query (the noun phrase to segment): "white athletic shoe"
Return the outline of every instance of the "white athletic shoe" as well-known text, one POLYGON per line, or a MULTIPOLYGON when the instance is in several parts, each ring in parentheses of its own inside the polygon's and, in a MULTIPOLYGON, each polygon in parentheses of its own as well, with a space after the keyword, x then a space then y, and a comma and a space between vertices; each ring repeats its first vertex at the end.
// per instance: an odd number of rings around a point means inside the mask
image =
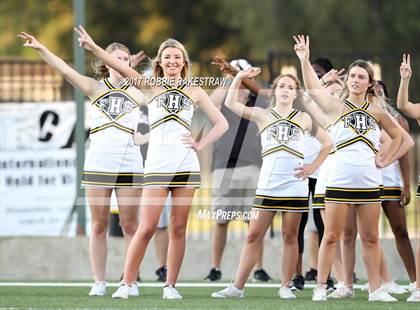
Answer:
POLYGON ((411 295, 407 298, 407 302, 420 302, 420 290, 418 287, 417 289, 413 291, 411 295))
POLYGON ((297 298, 292 291, 292 289, 290 289, 294 286, 290 283, 285 283, 287 284, 282 285, 279 290, 278 292, 278 296, 283 299, 295 299, 297 298))
POLYGON ((403 288, 396 283, 395 282, 396 278, 394 279, 393 279, 389 282, 383 283, 381 287, 383 288, 383 290, 390 294, 403 294, 407 293, 407 290, 403 288))
POLYGON ((366 283, 360 286, 360 290, 363 291, 367 291, 368 293, 369 289, 369 282, 366 282, 366 283))
POLYGON ((130 291, 129 296, 138 296, 140 295, 138 286, 137 282, 133 282, 131 286, 131 287, 130 291))
POLYGON ((416 282, 412 282, 412 284, 411 282, 408 288, 408 290, 410 293, 414 293, 412 292, 416 291, 416 282))
POLYGON ((214 292, 211 295, 212 298, 243 298, 244 296, 244 289, 240 290, 231 284, 226 288, 220 291, 214 292))
POLYGON ((353 298, 355 297, 353 288, 349 286, 342 285, 338 287, 337 288, 335 291, 328 295, 328 298, 339 299, 344 299, 353 298))
POLYGON ((123 283, 121 283, 117 290, 112 294, 112 298, 115 299, 128 299, 128 298, 130 295, 131 290, 131 286, 127 284, 123 283))
POLYGON ((172 286, 165 286, 163 290, 163 294, 162 298, 165 299, 183 299, 183 298, 179 292, 172 286))
POLYGON ((99 282, 95 282, 92 287, 89 293, 89 296, 104 296, 106 293, 106 283, 105 281, 101 281, 99 282))
POLYGON ((369 293, 368 301, 373 301, 390 302, 394 302, 398 300, 387 293, 387 292, 380 287, 373 292, 371 293, 369 293))
POLYGON ((312 297, 312 301, 327 301, 327 293, 326 286, 318 286, 314 288, 312 297))

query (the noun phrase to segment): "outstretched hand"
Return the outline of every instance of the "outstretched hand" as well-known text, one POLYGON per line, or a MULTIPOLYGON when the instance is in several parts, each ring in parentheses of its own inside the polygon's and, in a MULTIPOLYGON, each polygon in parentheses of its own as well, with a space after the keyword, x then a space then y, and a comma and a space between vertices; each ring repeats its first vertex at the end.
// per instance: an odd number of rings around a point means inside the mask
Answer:
POLYGON ((337 81, 338 80, 343 78, 345 74, 345 69, 342 69, 338 71, 336 69, 332 69, 324 75, 321 79, 322 80, 324 84, 328 84, 328 83, 337 81))
POLYGON ((42 48, 43 46, 35 37, 25 32, 22 32, 16 36, 25 40, 26 40, 23 46, 32 48, 38 50, 42 48))
POLYGON ((137 67, 146 57, 146 55, 144 51, 142 50, 137 53, 130 56, 130 66, 133 68, 137 67))
POLYGON ((218 56, 216 56, 212 59, 211 64, 218 66, 223 73, 228 74, 235 76, 238 72, 238 70, 229 63, 229 62, 222 58, 218 56))
POLYGON ((245 70, 242 70, 237 73, 236 77, 243 79, 248 78, 253 78, 259 74, 260 74, 261 70, 259 67, 251 67, 245 70))
POLYGON ((92 51, 96 45, 92 38, 90 36, 84 28, 80 25, 78 27, 74 27, 75 32, 79 35, 78 36, 79 45, 89 51, 92 51))
POLYGON ((306 36, 306 41, 304 35, 296 35, 298 36, 293 36, 293 38, 295 41, 294 49, 296 54, 301 61, 307 59, 309 59, 310 54, 309 43, 309 36, 306 36))
POLYGON ((403 54, 403 57, 402 62, 400 67, 400 71, 401 79, 406 80, 410 79, 412 72, 410 62, 410 54, 403 54))

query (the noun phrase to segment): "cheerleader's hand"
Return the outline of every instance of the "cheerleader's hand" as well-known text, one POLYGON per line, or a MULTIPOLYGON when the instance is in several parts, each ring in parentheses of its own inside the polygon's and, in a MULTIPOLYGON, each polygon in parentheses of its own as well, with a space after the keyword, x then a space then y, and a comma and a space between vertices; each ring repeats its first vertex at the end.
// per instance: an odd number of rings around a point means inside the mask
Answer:
POLYGON ((389 163, 386 163, 383 159, 382 157, 378 156, 376 156, 375 159, 375 164, 377 168, 383 168, 389 165, 389 163))
POLYGON ((303 180, 307 179, 308 177, 314 173, 317 169, 316 165, 312 164, 304 164, 294 169, 294 170, 298 172, 295 175, 295 177, 303 180))
POLYGON ((402 190, 401 196, 400 199, 400 203, 401 207, 402 207, 409 204, 411 200, 411 195, 410 188, 408 187, 404 187, 402 190))
POLYGON ((412 72, 410 62, 410 54, 403 54, 403 57, 402 62, 400 67, 400 71, 401 79, 405 80, 409 80, 412 74, 412 72))
POLYGON ((74 27, 75 32, 79 35, 78 36, 79 45, 85 49, 89 51, 95 50, 94 49, 96 45, 95 43, 91 37, 84 28, 80 25, 78 27, 74 27))
POLYGON ((137 53, 130 56, 130 65, 132 68, 136 68, 146 57, 146 55, 144 51, 142 50, 137 53))
POLYGON ((236 76, 236 78, 244 79, 249 78, 253 78, 259 74, 260 74, 261 70, 259 67, 250 67, 250 68, 243 70, 239 71, 236 76))
POLYGON ((197 152, 201 150, 199 143, 198 143, 192 138, 191 134, 184 134, 182 138, 181 139, 183 143, 184 144, 185 144, 187 148, 191 148, 195 150, 197 152))
POLYGON ((145 144, 149 142, 149 134, 142 135, 140 132, 135 132, 133 138, 135 146, 136 145, 141 145, 145 144))
POLYGON ((211 64, 218 66, 222 72, 226 73, 224 74, 229 74, 233 76, 235 76, 239 71, 229 63, 229 62, 222 58, 218 56, 216 56, 212 59, 211 64))
POLYGON ((294 45, 294 49, 297 56, 301 61, 307 59, 309 59, 310 54, 309 41, 309 36, 306 36, 306 39, 304 35, 296 35, 298 36, 293 36, 293 38, 296 44, 294 45))
POLYGON ((25 42, 23 45, 23 46, 32 48, 36 50, 39 50, 44 47, 35 37, 25 32, 22 32, 16 36, 25 40, 25 42))
POLYGON ((322 76, 321 80, 324 84, 324 85, 338 80, 343 78, 345 75, 345 69, 342 69, 338 71, 336 69, 332 69, 328 72, 323 76, 322 76))

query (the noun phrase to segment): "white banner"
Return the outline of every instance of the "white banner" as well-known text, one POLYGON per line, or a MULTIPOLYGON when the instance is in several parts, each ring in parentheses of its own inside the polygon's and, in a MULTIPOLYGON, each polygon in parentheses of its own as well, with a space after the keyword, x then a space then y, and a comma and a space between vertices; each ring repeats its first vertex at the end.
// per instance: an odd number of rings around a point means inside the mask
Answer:
MULTIPOLYGON (((54 102, 52 103, 42 103, 0 104, 0 119, 1 117, 0 128, 1 135, 0 144, 0 150, 43 149, 58 149, 71 147, 73 140, 73 135, 76 118, 75 102, 54 102)), ((89 104, 86 104, 85 114, 88 119, 89 113, 89 104)))
MULTIPOLYGON (((55 236, 59 235, 73 206, 76 186, 76 176, 74 140, 74 131, 76 119, 75 102, 29 103, 8 103, 0 104, 0 129, 1 135, 0 144, 1 160, 0 171, 0 189, 1 193, 0 210, 0 236, 33 235, 55 236)), ((74 220, 68 230, 71 235, 75 235, 75 225, 74 220)), ((90 104, 85 104, 86 117, 88 120, 90 104)))
MULTIPOLYGON (((58 236, 74 203, 76 184, 75 149, 73 148, 76 117, 75 102, 31 103, 0 103, 0 235, 6 236, 19 235, 43 235, 58 236)), ((85 108, 85 125, 87 131, 89 126, 92 106, 86 101, 85 108)), ((140 123, 147 126, 147 115, 143 109, 140 112, 140 123)), ((69 229, 71 235, 75 234, 74 221, 69 229)), ((89 234, 89 213, 87 209, 87 232, 89 234)), ((112 204, 115 209, 116 202, 113 196, 112 204)))
MULTIPOLYGON (((59 150, 37 151, 32 150, 24 151, 1 151, 1 162, 0 189, 1 194, 0 215, 0 235, 5 236, 28 235, 58 236, 72 208, 74 200, 76 184, 75 163, 75 149, 59 149, 59 150)), ((75 230, 74 222, 68 231, 74 236, 75 230)))

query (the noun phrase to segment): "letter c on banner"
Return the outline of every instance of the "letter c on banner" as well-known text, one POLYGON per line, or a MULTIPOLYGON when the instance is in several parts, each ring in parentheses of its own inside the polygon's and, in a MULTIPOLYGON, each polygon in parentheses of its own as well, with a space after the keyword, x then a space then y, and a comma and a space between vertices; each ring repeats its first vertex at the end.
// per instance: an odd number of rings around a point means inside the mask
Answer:
POLYGON ((52 131, 58 124, 59 120, 59 116, 56 112, 48 110, 44 112, 43 112, 40 118, 40 136, 38 139, 39 141, 46 142, 50 140, 53 135, 52 131))

